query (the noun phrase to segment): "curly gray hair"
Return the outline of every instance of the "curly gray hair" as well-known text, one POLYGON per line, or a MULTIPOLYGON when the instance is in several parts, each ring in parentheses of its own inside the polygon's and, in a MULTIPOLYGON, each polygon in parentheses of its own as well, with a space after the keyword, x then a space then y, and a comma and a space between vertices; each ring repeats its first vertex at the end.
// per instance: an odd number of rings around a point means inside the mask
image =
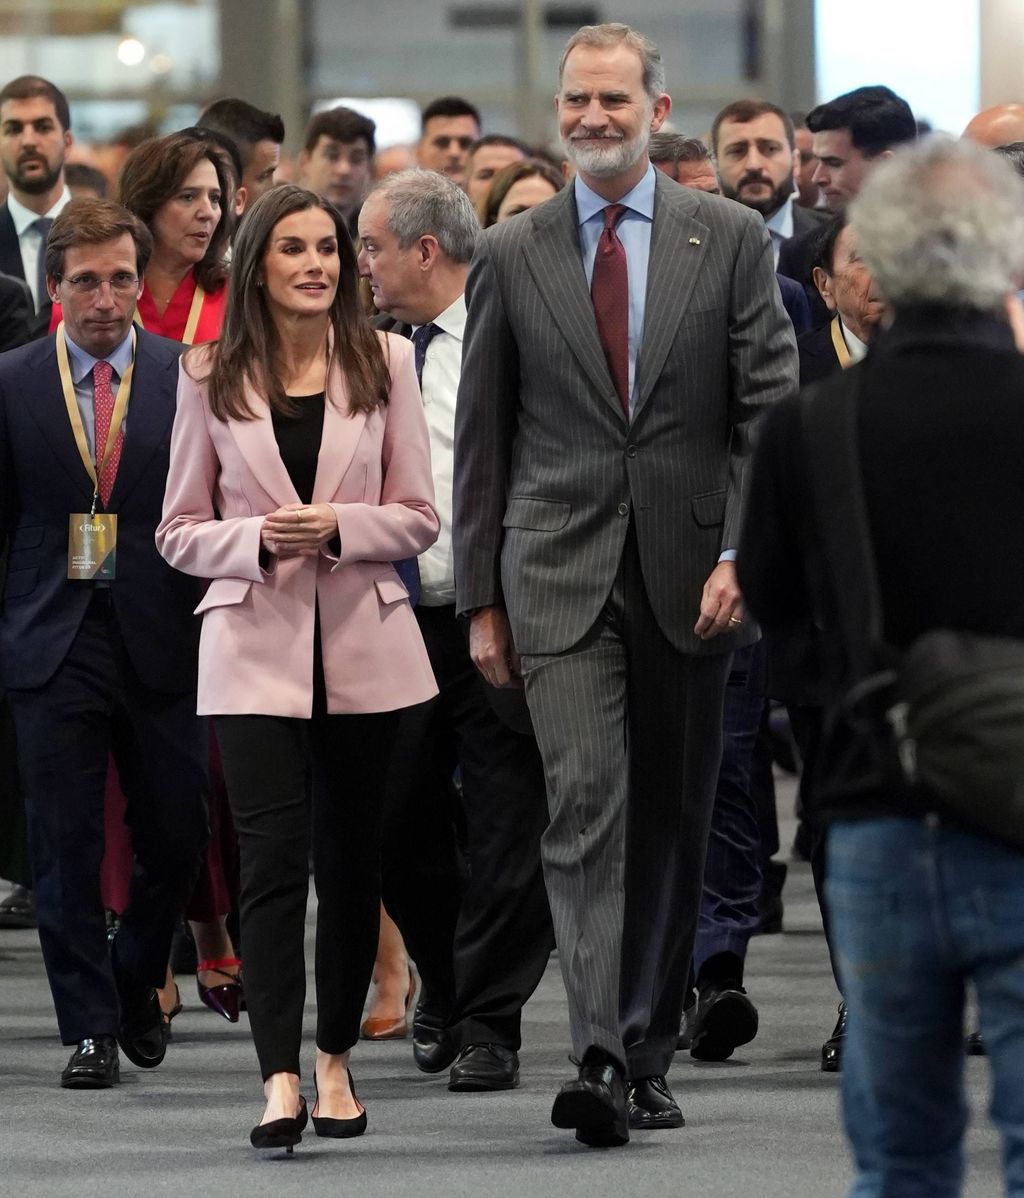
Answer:
POLYGON ((1000 157, 970 142, 937 135, 900 150, 874 170, 850 208, 850 218, 858 236, 859 253, 871 269, 883 296, 896 308, 922 304, 990 310, 1001 308, 1005 295, 1024 286, 1024 183, 1000 157))

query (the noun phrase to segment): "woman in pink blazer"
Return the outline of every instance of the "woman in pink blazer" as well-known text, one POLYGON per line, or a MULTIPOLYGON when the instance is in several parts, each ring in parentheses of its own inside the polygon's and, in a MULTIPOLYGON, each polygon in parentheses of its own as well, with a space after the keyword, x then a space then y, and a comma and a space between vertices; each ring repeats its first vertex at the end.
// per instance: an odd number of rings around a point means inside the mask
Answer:
POLYGON ((165 504, 156 544, 170 565, 213 582, 200 605, 199 713, 214 716, 241 855, 241 931, 246 954, 246 997, 268 1105, 250 1140, 256 1147, 292 1148, 307 1121, 299 1065, 305 974, 303 943, 310 843, 319 905, 315 972, 318 1005, 314 1127, 319 1135, 352 1136, 365 1130, 367 1116, 355 1097, 347 1067, 375 957, 378 931, 380 796, 398 710, 433 697, 436 687, 407 593, 391 562, 417 556, 437 537, 427 433, 408 341, 372 332, 359 310, 355 254, 341 218, 324 200, 298 187, 283 185, 256 201, 235 239, 225 322, 220 341, 189 353, 182 363, 165 504))

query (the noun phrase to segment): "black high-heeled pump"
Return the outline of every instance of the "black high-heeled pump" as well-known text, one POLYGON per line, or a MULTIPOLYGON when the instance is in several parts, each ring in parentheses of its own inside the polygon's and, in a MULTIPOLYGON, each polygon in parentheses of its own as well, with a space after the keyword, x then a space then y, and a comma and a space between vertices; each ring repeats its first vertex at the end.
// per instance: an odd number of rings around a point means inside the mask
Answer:
POLYGON ((305 1098, 300 1095, 299 1102, 299 1112, 297 1116, 280 1118, 254 1127, 250 1134, 250 1141, 253 1147, 259 1149, 286 1149, 290 1155, 294 1146, 301 1141, 301 1134, 308 1121, 308 1110, 305 1098))
MULTIPOLYGON (((365 1107, 358 1116, 346 1119, 323 1117, 314 1114, 311 1118, 316 1136, 332 1138, 352 1138, 362 1135, 367 1129, 367 1116, 365 1107)), ((347 1070, 351 1093, 354 1100, 358 1103, 351 1072, 347 1070)), ((314 1076, 314 1082, 317 1093, 318 1104, 318 1090, 314 1076)))

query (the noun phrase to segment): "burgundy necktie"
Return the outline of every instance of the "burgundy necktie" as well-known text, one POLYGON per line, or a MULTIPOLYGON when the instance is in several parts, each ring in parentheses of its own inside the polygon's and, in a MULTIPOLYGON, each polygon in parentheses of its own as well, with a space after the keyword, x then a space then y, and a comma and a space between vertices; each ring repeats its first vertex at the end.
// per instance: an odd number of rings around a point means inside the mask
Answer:
MULTIPOLYGON (((102 459, 114 409, 114 397, 111 385, 112 367, 108 361, 98 361, 93 368, 95 434, 95 454, 98 466, 102 459)), ((119 464, 123 442, 123 427, 119 432, 109 458, 100 475, 98 489, 105 508, 108 504, 119 464)))
POLYGON ((629 304, 627 260, 625 250, 615 230, 616 223, 627 210, 622 204, 612 204, 603 209, 604 227, 598 243, 591 283, 591 293, 600 340, 605 353, 611 375, 627 418, 629 417, 629 374, 628 319, 629 304))

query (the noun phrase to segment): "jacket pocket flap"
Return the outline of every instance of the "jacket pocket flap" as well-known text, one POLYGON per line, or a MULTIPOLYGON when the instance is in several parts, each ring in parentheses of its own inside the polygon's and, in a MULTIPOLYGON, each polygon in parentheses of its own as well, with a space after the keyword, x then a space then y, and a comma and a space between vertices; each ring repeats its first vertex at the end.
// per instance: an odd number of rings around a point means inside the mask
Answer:
POLYGON ((20 527, 16 529, 11 540, 11 552, 37 547, 43 542, 44 534, 44 525, 39 525, 20 527))
POLYGON ((565 527, 569 520, 573 507, 569 502, 528 497, 514 497, 509 500, 503 519, 503 526, 540 531, 556 531, 565 527))
POLYGON ((212 608, 233 605, 240 603, 245 599, 253 585, 251 580, 231 577, 214 580, 209 586, 205 594, 193 614, 198 615, 212 608))
POLYGON ((720 490, 697 495, 692 497, 691 502, 692 513, 695 521, 700 527, 711 527, 723 524, 725 515, 726 499, 726 490, 720 490))
POLYGON ((29 594, 35 588, 38 578, 38 567, 32 567, 8 570, 4 591, 4 599, 11 599, 29 594))
POLYGON ((407 589, 398 577, 375 577, 374 582, 380 601, 385 605, 409 598, 407 589))

